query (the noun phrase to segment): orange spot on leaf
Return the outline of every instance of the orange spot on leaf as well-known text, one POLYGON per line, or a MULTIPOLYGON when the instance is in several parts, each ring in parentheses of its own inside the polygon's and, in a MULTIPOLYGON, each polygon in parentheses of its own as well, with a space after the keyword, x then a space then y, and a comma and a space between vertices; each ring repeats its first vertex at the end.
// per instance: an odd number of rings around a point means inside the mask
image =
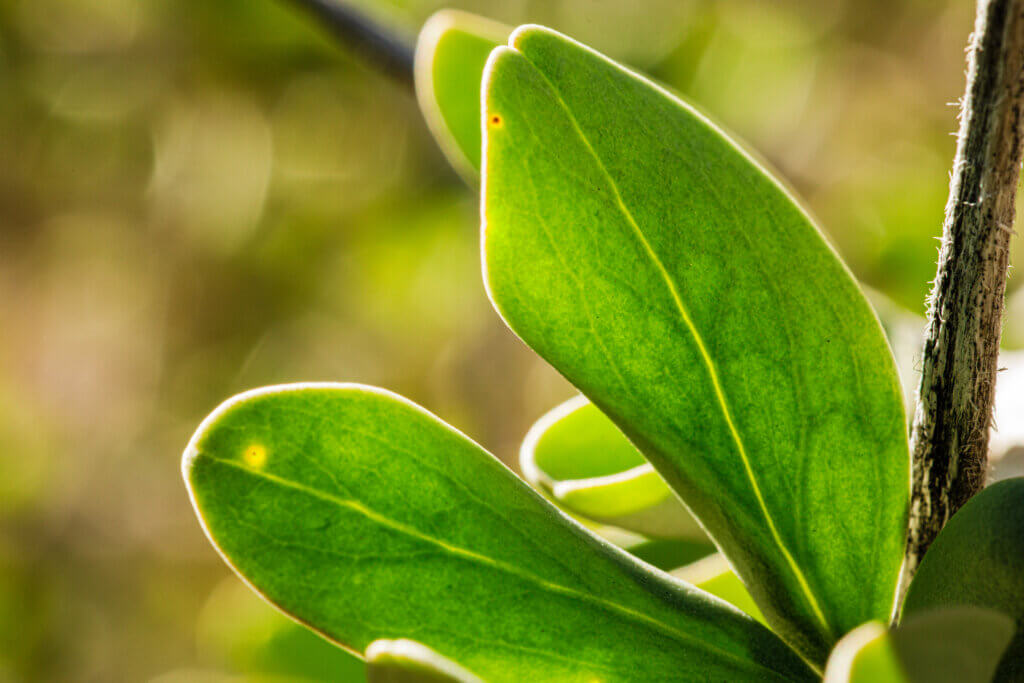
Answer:
POLYGON ((255 444, 248 447, 244 453, 244 459, 247 465, 254 468, 261 468, 265 465, 267 458, 266 448, 263 445, 255 444))

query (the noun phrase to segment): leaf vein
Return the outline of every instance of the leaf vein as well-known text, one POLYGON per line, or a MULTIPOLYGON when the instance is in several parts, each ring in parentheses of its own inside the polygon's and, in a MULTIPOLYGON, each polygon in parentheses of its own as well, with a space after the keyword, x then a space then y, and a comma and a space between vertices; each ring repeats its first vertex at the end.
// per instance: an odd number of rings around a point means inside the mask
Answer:
POLYGON ((722 414, 741 460, 752 489, 772 537, 784 557, 799 585, 809 606, 826 632, 831 634, 832 630, 821 608, 802 571, 782 538, 768 509, 741 437, 735 423, 713 360, 679 293, 676 283, 659 257, 624 201, 617 184, 581 127, 576 117, 557 88, 543 71, 535 67, 536 71, 548 84, 555 98, 565 112, 570 123, 605 178, 616 204, 663 280, 684 323, 692 337, 707 371, 722 414))
POLYGON ((768 671, 777 676, 777 672, 759 663, 723 649, 670 626, 650 616, 619 603, 592 595, 552 582, 506 563, 468 549, 457 546, 424 533, 417 529, 392 519, 373 510, 359 501, 341 498, 265 471, 253 469, 239 462, 214 456, 206 453, 198 454, 220 464, 337 506, 351 510, 386 528, 436 546, 450 555, 497 570, 538 586, 543 590, 587 603, 623 619, 635 622, 672 639, 694 645, 699 649, 713 652, 724 659, 731 660, 742 668, 754 667, 768 671))

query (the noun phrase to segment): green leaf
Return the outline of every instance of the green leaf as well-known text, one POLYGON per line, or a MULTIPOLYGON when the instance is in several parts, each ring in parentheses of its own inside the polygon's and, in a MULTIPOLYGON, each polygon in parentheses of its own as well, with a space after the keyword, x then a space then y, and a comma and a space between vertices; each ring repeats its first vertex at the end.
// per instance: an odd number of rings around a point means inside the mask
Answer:
POLYGON ((822 664, 836 638, 861 623, 890 616, 903 555, 909 490, 909 459, 904 413, 894 363, 878 322, 851 276, 792 197, 749 156, 692 108, 646 80, 577 43, 542 27, 522 27, 491 57, 485 72, 483 231, 486 283, 493 303, 511 328, 611 418, 671 485, 725 553, 773 627, 811 661, 822 664))
POLYGON ((559 506, 573 514, 659 538, 706 539, 704 532, 652 467, 612 422, 584 397, 578 396, 554 408, 535 423, 528 433, 520 451, 520 466, 526 481, 554 499, 559 506))
POLYGON ((1024 681, 1024 478, 1014 478, 1001 481, 988 487, 968 501, 950 520, 938 535, 923 559, 907 591, 902 610, 904 619, 927 609, 960 605, 970 605, 997 610, 1013 618, 1016 623, 1016 634, 1009 646, 997 672, 996 681, 1024 681))
POLYGON ((665 571, 669 571, 690 564, 717 551, 708 538, 695 540, 675 538, 661 539, 654 539, 614 526, 593 523, 582 518, 574 517, 598 537, 613 544, 639 559, 665 571))
POLYGON ((362 652, 374 639, 410 637, 489 681, 690 680, 805 680, 811 671, 769 630, 710 596, 646 566, 568 519, 477 445, 424 410, 388 392, 357 385, 306 385, 267 388, 240 395, 221 406, 201 425, 186 451, 182 466, 192 499, 208 536, 231 566, 255 589, 287 613, 349 649, 362 652))
POLYGON ((962 606, 925 611, 907 618, 890 634, 895 646, 897 656, 911 683, 989 683, 1015 631, 1014 621, 1000 612, 976 607, 962 606))
POLYGON ((828 660, 822 683, 909 683, 901 667, 888 631, 882 622, 874 621, 865 624, 852 631, 839 641, 828 660))
POLYGON ((890 632, 881 622, 871 622, 856 629, 839 642, 829 659, 823 683, 989 683, 1014 631, 1014 620, 995 611, 973 607, 960 607, 926 611, 915 615, 890 632))
POLYGON ((473 186, 478 185, 481 151, 480 111, 481 107, 479 86, 487 59, 492 49, 507 39, 511 28, 479 16, 455 10, 441 10, 430 17, 424 25, 417 40, 415 59, 415 89, 421 110, 429 127, 452 166, 473 186))
POLYGON ((483 683, 479 678, 418 642, 404 640, 376 640, 366 649, 366 663, 368 683, 483 683))
POLYGON ((672 575, 728 602, 759 621, 766 623, 764 617, 742 582, 733 570, 725 556, 720 553, 715 553, 671 572, 672 575))
POLYGON ((660 569, 669 570, 685 566, 714 553, 717 549, 708 541, 681 539, 647 539, 630 545, 619 545, 625 550, 634 556, 660 569))

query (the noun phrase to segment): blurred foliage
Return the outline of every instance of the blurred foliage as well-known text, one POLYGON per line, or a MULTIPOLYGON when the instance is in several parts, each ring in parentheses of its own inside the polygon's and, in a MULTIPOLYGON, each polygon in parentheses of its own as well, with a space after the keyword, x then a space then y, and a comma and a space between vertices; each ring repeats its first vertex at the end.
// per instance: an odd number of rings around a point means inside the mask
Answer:
MULTIPOLYGON (((229 680, 263 666, 220 655, 203 621, 214 603, 241 621, 251 613, 214 593, 228 571, 200 533, 180 481, 178 456, 199 420, 228 395, 259 385, 311 379, 357 381, 386 386, 428 407, 511 462, 529 423, 573 391, 512 337, 492 312, 480 283, 476 202, 439 154, 410 95, 331 41, 286 3, 268 0, 0 0, 0 681, 229 680)), ((512 24, 531 21, 550 25, 655 74, 744 138, 793 183, 859 277, 912 310, 920 311, 931 276, 954 145, 955 102, 963 88, 963 49, 973 21, 971 3, 947 0, 475 0, 450 4, 512 24)), ((369 9, 405 27, 411 36, 440 1, 361 2, 369 9)), ((1024 299, 1011 301, 1008 337, 1024 342, 1024 299)))
POLYGON ((201 661, 217 665, 219 669, 238 672, 250 678, 264 676, 296 681, 343 681, 347 683, 364 683, 366 678, 363 662, 354 655, 330 643, 306 628, 290 620, 231 575, 215 588, 199 616, 196 630, 201 661))

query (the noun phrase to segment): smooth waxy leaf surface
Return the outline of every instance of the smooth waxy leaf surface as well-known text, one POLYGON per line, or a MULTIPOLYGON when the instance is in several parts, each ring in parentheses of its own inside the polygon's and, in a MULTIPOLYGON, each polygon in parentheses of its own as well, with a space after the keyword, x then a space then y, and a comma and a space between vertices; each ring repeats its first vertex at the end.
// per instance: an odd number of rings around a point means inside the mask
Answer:
POLYGON ((643 564, 568 519, 480 447, 427 412, 388 392, 352 385, 293 385, 246 393, 218 408, 201 426, 185 453, 183 468, 194 505, 211 540, 238 573, 284 611, 352 650, 363 651, 374 639, 410 637, 488 681, 535 681, 768 680, 805 679, 811 672, 774 634, 724 603, 643 564))
POLYGON ((507 39, 510 29, 493 21, 468 13, 452 10, 443 10, 432 15, 424 25, 417 40, 415 60, 415 88, 420 108, 435 138, 451 164, 474 187, 478 182, 481 156, 480 101, 480 84, 485 64, 491 50, 507 39))
POLYGON ((415 641, 403 639, 399 640, 377 640, 367 648, 365 657, 368 683, 483 683, 480 679, 455 663, 441 656, 432 650, 415 641))
POLYGON ((838 637, 863 622, 890 616, 903 553, 909 485, 909 461, 904 412, 894 365, 879 324, 859 289, 810 220, 778 183, 701 115, 653 84, 563 36, 539 27, 523 27, 493 53, 485 73, 483 229, 486 284, 496 308, 514 331, 561 372, 622 429, 684 501, 723 550, 773 627, 819 666, 838 637))
POLYGON ((578 396, 556 407, 536 422, 528 433, 520 451, 520 467, 527 481, 554 499, 563 509, 580 516, 659 538, 706 539, 703 531, 653 468, 612 422, 584 397, 578 396))
POLYGON ((960 607, 924 611, 908 619, 891 632, 880 622, 871 622, 856 629, 839 642, 830 657, 825 672, 824 683, 990 683, 1004 650, 1015 632, 1013 620, 995 611, 973 607, 960 607))
POLYGON ((931 608, 971 605, 1003 612, 1016 621, 1016 632, 997 671, 996 681, 1024 681, 1024 478, 1012 478, 993 484, 975 496, 949 520, 927 552, 910 585, 902 608, 904 620, 931 608))

